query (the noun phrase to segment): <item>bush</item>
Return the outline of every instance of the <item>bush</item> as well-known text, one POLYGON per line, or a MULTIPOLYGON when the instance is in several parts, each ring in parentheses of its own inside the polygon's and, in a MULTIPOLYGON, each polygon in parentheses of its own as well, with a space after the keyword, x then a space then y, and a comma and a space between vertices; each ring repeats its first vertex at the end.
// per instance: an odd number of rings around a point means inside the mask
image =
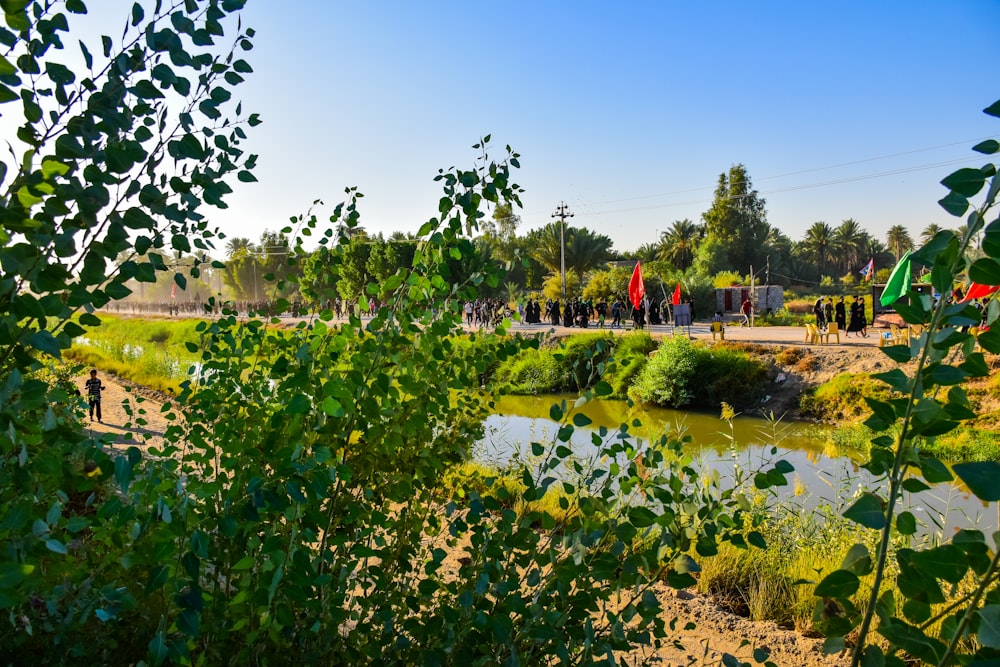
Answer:
POLYGON ((751 404, 759 397, 768 372, 764 363, 743 351, 721 345, 712 347, 696 344, 685 338, 666 339, 639 375, 629 395, 638 400, 670 407, 688 407, 716 409, 723 401, 739 409, 751 404))
POLYGON ((722 346, 709 348, 698 347, 694 404, 699 407, 715 408, 724 402, 738 409, 752 405, 760 397, 767 374, 767 367, 763 362, 743 352, 722 346))
POLYGON ((641 401, 669 407, 681 407, 689 405, 694 397, 694 391, 691 386, 698 364, 696 347, 685 337, 673 337, 664 341, 637 378, 635 383, 629 391, 629 395, 641 401))
POLYGON ((613 360, 605 366, 605 370, 601 379, 608 383, 612 388, 612 393, 610 397, 620 399, 627 398, 629 388, 648 362, 650 353, 656 349, 657 344, 650 335, 644 332, 639 332, 631 335, 620 337, 614 352, 613 360))

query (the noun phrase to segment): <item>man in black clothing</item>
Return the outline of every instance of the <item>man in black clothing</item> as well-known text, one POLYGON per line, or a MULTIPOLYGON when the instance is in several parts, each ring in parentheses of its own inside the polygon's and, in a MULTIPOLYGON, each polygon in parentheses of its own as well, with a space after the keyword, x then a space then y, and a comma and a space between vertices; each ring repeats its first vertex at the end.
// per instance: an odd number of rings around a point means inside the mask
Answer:
POLYGON ((90 372, 90 377, 85 384, 85 389, 88 397, 90 412, 90 420, 93 421, 96 407, 97 420, 102 423, 101 400, 101 391, 107 389, 102 384, 101 380, 97 376, 97 370, 93 368, 90 372))

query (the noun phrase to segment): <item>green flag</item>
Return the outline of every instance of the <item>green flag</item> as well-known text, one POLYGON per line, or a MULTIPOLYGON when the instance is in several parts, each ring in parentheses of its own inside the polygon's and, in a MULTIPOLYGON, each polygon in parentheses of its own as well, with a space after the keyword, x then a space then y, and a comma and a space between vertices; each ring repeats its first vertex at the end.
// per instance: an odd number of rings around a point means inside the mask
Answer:
POLYGON ((885 288, 880 298, 880 302, 883 307, 888 307, 893 304, 909 290, 911 278, 911 270, 910 251, 907 251, 894 268, 891 273, 885 288))

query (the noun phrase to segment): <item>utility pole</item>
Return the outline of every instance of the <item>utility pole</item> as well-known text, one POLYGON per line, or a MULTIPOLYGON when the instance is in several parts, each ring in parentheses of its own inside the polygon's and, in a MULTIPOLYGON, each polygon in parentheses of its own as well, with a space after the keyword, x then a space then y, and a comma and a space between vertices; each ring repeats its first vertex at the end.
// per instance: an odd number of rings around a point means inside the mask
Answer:
POLYGON ((566 281, 565 258, 565 219, 574 217, 573 213, 569 211, 568 207, 565 202, 561 202, 554 213, 550 216, 553 218, 559 218, 560 222, 560 263, 561 279, 562 299, 565 303, 566 297, 566 281))

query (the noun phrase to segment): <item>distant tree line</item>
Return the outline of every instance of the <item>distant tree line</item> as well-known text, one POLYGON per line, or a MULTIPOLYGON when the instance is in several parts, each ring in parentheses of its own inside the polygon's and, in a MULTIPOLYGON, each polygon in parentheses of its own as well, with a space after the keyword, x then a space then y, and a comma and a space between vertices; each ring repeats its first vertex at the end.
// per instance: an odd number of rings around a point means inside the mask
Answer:
MULTIPOLYGON (((739 163, 720 175, 712 202, 699 223, 686 219, 672 221, 655 241, 631 251, 616 251, 610 237, 583 226, 567 225, 564 230, 567 296, 595 299, 622 292, 631 270, 612 263, 642 261, 649 293, 665 295, 680 283, 685 295, 707 298, 714 287, 748 282, 751 267, 758 283, 815 285, 856 284, 862 279, 860 271, 871 259, 881 280, 904 253, 916 245, 908 230, 902 225, 891 226, 883 242, 852 218, 835 225, 816 220, 797 242, 767 222, 766 201, 755 189, 745 167, 739 163)), ((400 267, 412 264, 418 241, 411 235, 397 230, 388 236, 372 234, 361 227, 341 227, 338 242, 296 257, 286 233, 266 231, 257 242, 243 237, 230 238, 225 246, 226 257, 219 263, 202 256, 203 273, 185 288, 182 299, 222 292, 226 297, 241 300, 300 298, 309 302, 327 286, 334 286, 344 300, 375 297, 364 293, 368 283, 382 284, 400 267), (335 274, 330 268, 333 252, 344 254, 335 274)), ((488 295, 516 298, 530 294, 559 299, 562 293, 559 221, 519 234, 520 218, 509 205, 499 205, 473 242, 472 252, 455 259, 447 269, 457 284, 489 262, 506 265, 506 280, 485 290, 488 295)), ((177 296, 171 282, 136 289, 133 298, 160 300, 177 296)), ((921 242, 931 238, 943 228, 931 223, 921 233, 921 242)), ((177 257, 177 264, 191 263, 191 258, 177 257)))

